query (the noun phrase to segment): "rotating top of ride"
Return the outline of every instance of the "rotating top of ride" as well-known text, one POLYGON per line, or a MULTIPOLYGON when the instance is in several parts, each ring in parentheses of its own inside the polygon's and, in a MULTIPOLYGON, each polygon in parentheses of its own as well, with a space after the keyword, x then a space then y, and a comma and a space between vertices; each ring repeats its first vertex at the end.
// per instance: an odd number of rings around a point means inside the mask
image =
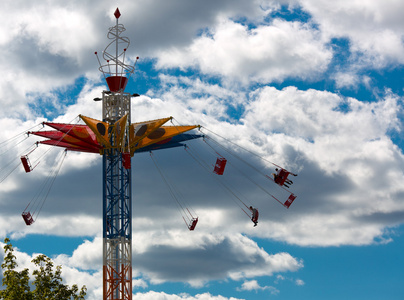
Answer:
MULTIPOLYGON (((130 44, 129 38, 121 36, 125 29, 123 25, 117 22, 121 15, 117 7, 114 14, 117 24, 109 29, 107 37, 111 40, 103 52, 104 65, 95 51, 100 66, 99 70, 103 73, 110 91, 103 91, 102 98, 94 98, 95 101, 102 101, 102 121, 82 115, 78 115, 85 124, 69 124, 46 122, 42 124, 52 127, 54 130, 28 132, 31 134, 43 137, 48 139, 37 143, 61 147, 71 151, 98 153, 102 155, 109 149, 117 149, 129 157, 138 152, 183 146, 184 141, 201 137, 201 135, 189 134, 184 133, 200 127, 196 125, 185 125, 163 126, 169 120, 173 121, 172 117, 133 123, 131 121, 131 96, 140 96, 136 94, 131 95, 124 92, 127 83, 135 69, 138 56, 131 65, 125 63, 126 51, 130 44)), ((22 159, 27 172, 31 170, 27 156, 22 159)))
POLYGON ((104 63, 101 62, 98 56, 97 52, 95 52, 100 66, 99 69, 103 74, 106 81, 111 92, 123 92, 129 79, 134 72, 136 63, 139 57, 136 57, 135 61, 132 65, 125 62, 126 52, 130 44, 130 39, 120 35, 126 30, 123 25, 118 23, 118 20, 121 15, 119 9, 117 8, 114 14, 116 21, 116 25, 109 28, 107 36, 111 41, 104 50, 102 57, 105 61, 104 63))

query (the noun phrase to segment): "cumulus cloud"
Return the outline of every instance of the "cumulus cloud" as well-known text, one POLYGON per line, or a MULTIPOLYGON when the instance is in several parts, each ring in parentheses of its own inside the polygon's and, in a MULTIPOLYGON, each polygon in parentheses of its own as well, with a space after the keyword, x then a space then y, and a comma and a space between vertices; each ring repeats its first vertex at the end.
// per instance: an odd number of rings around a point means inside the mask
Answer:
MULTIPOLYGON (((39 115, 44 112, 27 106, 42 103, 41 108, 55 104, 54 111, 58 105, 57 94, 67 86, 75 84, 75 80, 84 75, 88 78, 98 78, 97 63, 94 55, 94 51, 102 51, 108 42, 105 38, 106 30, 115 22, 113 14, 116 7, 107 1, 90 2, 74 1, 67 3, 60 1, 53 2, 51 6, 46 4, 18 1, 18 5, 14 2, 4 4, 0 13, 1 18, 0 41, 0 63, 4 70, 8 70, 0 83, 1 94, 0 98, 2 103, 8 106, 8 115, 27 117, 34 113, 39 115)), ((135 56, 150 56, 150 50, 190 42, 200 30, 214 24, 218 15, 223 15, 227 18, 239 16, 239 10, 243 11, 243 15, 251 18, 262 17, 265 13, 257 1, 256 5, 242 1, 212 1, 201 3, 191 3, 187 1, 179 0, 172 2, 168 5, 164 0, 135 2, 123 1, 120 7, 126 27, 131 29, 126 32, 136 48, 135 56)))
POLYGON ((281 81, 288 77, 308 79, 326 70, 327 66, 331 59, 332 54, 322 40, 321 35, 309 25, 297 22, 288 22, 276 19, 269 25, 260 25, 249 30, 247 26, 225 19, 209 32, 194 40, 190 46, 179 48, 171 48, 167 50, 157 52, 155 55, 158 59, 156 67, 161 68, 196 68, 205 74, 224 76, 227 79, 240 81, 246 84, 251 81, 266 83, 276 81, 281 81))
MULTIPOLYGON (((249 98, 242 117, 237 124, 231 118, 220 121, 221 116, 226 117, 226 104, 234 93, 215 85, 202 84, 197 80, 186 81, 181 78, 157 98, 138 97, 134 114, 149 119, 171 115, 188 124, 200 124, 280 165, 301 173, 296 179, 293 190, 299 196, 287 214, 281 206, 277 206, 242 180, 238 173, 230 171, 223 177, 235 176, 233 180, 248 190, 250 195, 256 195, 255 206, 261 208, 261 230, 252 232, 246 224, 228 216, 241 213, 233 202, 225 199, 222 188, 181 149, 155 153, 157 157, 169 169, 172 164, 171 176, 180 182, 184 180, 184 175, 193 180, 189 185, 182 185, 183 192, 193 198, 192 205, 200 215, 200 228, 228 230, 224 224, 233 224, 232 230, 302 245, 369 244, 380 238, 390 240, 384 235, 386 226, 393 226, 402 222, 401 205, 399 200, 402 190, 399 183, 402 179, 402 153, 388 136, 391 131, 399 130, 399 98, 387 93, 382 101, 365 103, 328 92, 312 90, 302 91, 292 87, 281 90, 269 87, 255 90, 243 97, 249 98), (190 102, 190 108, 185 110, 183 106, 187 98, 193 94, 204 93, 206 99, 216 109, 204 109, 204 105, 190 102), (322 187, 314 190, 310 188, 314 185, 322 187), (208 191, 203 187, 207 184, 211 187, 208 191), (186 168, 190 163, 195 169, 186 168)), ((46 204, 40 221, 35 227, 17 231, 21 234, 47 232, 51 227, 54 233, 80 235, 85 231, 95 235, 100 229, 100 206, 92 207, 102 197, 98 192, 101 182, 99 155, 80 155, 67 162, 56 183, 58 189, 70 189, 63 184, 68 181, 75 190, 66 198, 59 193, 56 203, 54 194, 46 204), (81 178, 91 178, 92 174, 98 174, 84 186, 81 178), (75 206, 82 210, 71 219, 70 214, 75 212, 75 206), (89 160, 94 163, 86 167, 89 160), (69 224, 67 232, 64 222, 69 224), (79 167, 81 176, 76 175, 79 167), (89 224, 85 228, 80 224, 89 224)), ((134 212, 136 226, 152 235, 154 229, 171 228, 179 231, 183 225, 178 220, 179 215, 174 202, 166 197, 166 188, 159 180, 148 154, 138 154, 133 158, 137 167, 134 171, 134 189, 137 208, 134 212), (153 177, 154 193, 145 188, 153 177), (151 214, 143 214, 150 207, 160 207, 151 214), (167 220, 156 223, 155 216, 167 220)), ((9 231, 22 221, 19 216, 24 205, 30 201, 30 192, 43 178, 30 176, 45 171, 40 166, 31 174, 25 175, 24 183, 16 177, 7 178, 8 190, 1 202, 5 215, 3 230, 9 231), (27 199, 23 203, 19 200, 8 202, 9 199, 27 199)), ((195 141, 190 147, 209 150, 201 141, 195 141)), ((243 158, 251 160, 251 154, 244 153, 243 158)))
MULTIPOLYGON (((157 244, 155 239, 151 240, 143 239, 149 244, 144 252, 133 252, 133 270, 134 276, 142 274, 145 279, 133 279, 133 285, 136 289, 149 287, 147 281, 153 284, 170 281, 177 281, 187 282, 192 285, 200 287, 203 282, 218 279, 229 279, 236 280, 258 276, 270 276, 274 272, 296 271, 302 267, 302 262, 285 253, 269 254, 262 249, 258 248, 257 244, 245 236, 238 235, 225 237, 217 236, 215 240, 208 236, 201 236, 202 241, 193 247, 177 247, 161 244, 157 244)), ((96 238, 92 241, 87 240, 76 249, 71 256, 64 254, 53 257, 55 264, 63 266, 63 279, 66 284, 86 285, 88 289, 88 299, 93 300, 100 296, 102 288, 101 256, 101 238, 96 238)), ((15 248, 15 254, 19 265, 18 269, 32 268, 31 260, 38 254, 28 255, 15 248)), ((181 299, 227 299, 220 296, 214 296, 204 293, 193 297, 187 294, 166 296, 181 299)), ((139 299, 148 299, 153 293, 154 299, 160 295, 151 291, 146 293, 139 292, 133 296, 139 299)), ((251 290, 257 287, 250 283, 245 282, 241 290, 251 290)), ((276 289, 269 287, 260 287, 260 289, 268 290, 276 294, 276 289)))
POLYGON ((337 72, 339 73, 334 74, 334 79, 338 88, 349 88, 353 89, 357 87, 359 85, 360 81, 359 75, 351 72, 347 73, 341 72, 337 72))
POLYGON ((301 286, 305 285, 305 282, 304 281, 300 279, 296 279, 295 281, 296 285, 301 286))
POLYGON ((245 281, 240 288, 237 289, 240 291, 250 291, 265 290, 269 290, 272 295, 277 295, 281 292, 279 290, 274 287, 270 286, 260 286, 256 280, 253 280, 249 281, 245 281))
MULTIPOLYGON (((274 273, 297 271, 303 267, 303 262, 287 253, 268 254, 249 238, 240 234, 226 235, 199 233, 195 238, 180 232, 175 234, 171 231, 161 233, 154 231, 152 239, 146 237, 151 234, 139 231, 133 236, 133 276, 141 276, 153 285, 164 282, 187 282, 194 287, 200 287, 213 280, 226 280, 230 279, 236 281, 257 276, 270 276, 274 273)), ((101 269, 102 255, 102 238, 96 238, 92 241, 86 241, 77 248, 71 256, 65 255, 58 255, 55 261, 67 267, 72 271, 76 269, 93 271, 101 269)), ((135 285, 141 287, 147 287, 147 281, 138 278, 135 285)))
POLYGON ((209 294, 211 293, 198 294, 194 296, 185 293, 177 295, 172 294, 168 294, 164 292, 159 292, 149 291, 151 292, 143 293, 137 293, 133 295, 133 299, 136 300, 152 300, 150 299, 157 300, 240 300, 242 299, 231 297, 229 298, 221 296, 216 296, 209 294))
MULTIPOLYGON (((261 235, 303 245, 318 244, 324 245, 359 244, 368 244, 380 239, 385 242, 390 239, 385 236, 385 226, 394 226, 400 223, 402 214, 387 208, 384 204, 389 203, 388 207, 400 207, 399 196, 402 192, 399 182, 403 175, 401 170, 402 160, 402 153, 391 140, 389 133, 400 130, 400 99, 387 91, 383 100, 375 102, 361 102, 352 98, 346 98, 334 93, 312 90, 302 91, 292 87, 281 90, 268 87, 250 92, 249 99, 239 123, 218 122, 216 112, 210 111, 203 116, 203 124, 214 131, 262 155, 270 160, 307 175, 295 179, 295 187, 304 197, 304 204, 299 202, 299 194, 295 205, 302 209, 301 215, 297 210, 279 218, 278 209, 266 216, 261 214, 262 218, 268 217, 268 226, 261 235), (380 173, 384 173, 386 177, 376 179, 380 173), (312 185, 323 187, 312 191, 312 185)), ((166 90, 165 96, 173 103, 185 103, 190 94, 178 91, 178 85, 174 85, 166 90)), ((226 99, 216 98, 212 104, 222 108, 226 99)), ((258 207, 266 207, 265 202, 257 202, 258 207)), ((186 85, 181 90, 187 92, 186 85)), ((149 101, 149 108, 153 101, 149 101)))
POLYGON ((403 3, 392 0, 387 2, 369 1, 356 2, 350 1, 340 1, 333 3, 321 0, 322 1, 301 0, 303 1, 295 1, 313 16, 314 21, 318 23, 323 34, 329 38, 338 37, 345 37, 349 38, 351 45, 351 51, 354 56, 360 56, 361 60, 355 60, 355 64, 372 68, 380 68, 389 64, 402 64, 404 61, 404 46, 402 40, 402 31, 403 21, 400 15, 400 11, 404 8, 403 3))
POLYGON ((0 42, 4 45, 0 52, 0 65, 9 71, 0 85, 2 91, 1 100, 4 105, 10 104, 8 115, 19 115, 25 117, 33 113, 26 104, 35 104, 38 100, 44 105, 50 106, 53 102, 57 102, 54 95, 59 89, 73 84, 79 75, 87 72, 88 61, 94 61, 93 53, 101 34, 95 25, 94 14, 89 14, 89 7, 81 6, 81 10, 72 10, 67 6, 55 2, 53 6, 37 4, 33 6, 30 2, 21 1, 20 5, 6 3, 2 10, 2 26, 0 42))
POLYGON ((220 280, 228 278, 236 280, 258 276, 270 276, 275 272, 296 271, 302 267, 304 263, 287 253, 269 254, 262 249, 258 248, 257 244, 245 236, 235 234, 226 236, 218 235, 208 236, 204 235, 200 236, 193 246, 189 247, 182 245, 178 246, 158 244, 155 241, 158 237, 156 232, 153 247, 148 247, 146 251, 134 255, 134 264, 135 268, 148 277, 152 282, 157 283, 163 281, 188 281, 191 285, 200 286, 211 280, 220 280))
POLYGON ((181 117, 182 122, 191 122, 200 121, 195 118, 201 119, 201 115, 213 120, 212 116, 217 119, 227 119, 231 117, 228 113, 229 107, 236 107, 242 103, 245 98, 242 94, 223 87, 218 84, 212 84, 206 83, 198 78, 190 78, 182 76, 177 77, 166 75, 160 75, 161 87, 157 90, 151 90, 146 94, 154 99, 143 98, 139 106, 140 111, 134 113, 136 114, 151 118, 157 113, 161 114, 162 112, 166 111, 181 117), (156 111, 143 109, 142 104, 147 104, 150 108, 150 105, 159 106, 163 109, 156 111), (186 112, 182 107, 187 107, 186 112))
MULTIPOLYGON (((399 200, 402 190, 397 180, 403 177, 402 168, 403 159, 402 152, 394 145, 389 136, 390 130, 399 130, 400 122, 396 116, 400 112, 398 98, 388 93, 383 101, 367 103, 325 92, 310 90, 302 92, 290 87, 281 91, 273 88, 266 88, 254 94, 256 101, 252 101, 244 117, 245 125, 260 129, 261 134, 256 137, 271 152, 271 156, 292 166, 300 159, 301 173, 309 174, 310 180, 305 183, 308 187, 320 184, 323 188, 319 191, 306 193, 305 206, 312 210, 311 214, 301 215, 298 233, 294 242, 301 244, 311 244, 316 240, 321 244, 344 244, 343 240, 349 243, 358 244, 372 243, 373 238, 383 236, 384 226, 393 226, 397 224, 397 218, 391 218, 391 223, 382 225, 377 215, 382 214, 391 215, 403 210, 399 200), (306 230, 311 232, 312 239, 306 243, 304 238, 306 230), (385 178, 377 177, 381 173, 386 174, 385 178), (328 214, 333 206, 332 217, 328 214), (277 151, 282 151, 282 156, 277 155, 277 151), (387 209, 392 204, 395 209, 387 209), (375 222, 368 222, 372 217, 375 222), (312 222, 313 226, 305 227, 312 222), (292 148, 286 152, 287 146, 292 148)), ((292 228, 294 222, 291 218, 288 227, 292 228)), ((276 225, 276 231, 284 231, 276 225)))

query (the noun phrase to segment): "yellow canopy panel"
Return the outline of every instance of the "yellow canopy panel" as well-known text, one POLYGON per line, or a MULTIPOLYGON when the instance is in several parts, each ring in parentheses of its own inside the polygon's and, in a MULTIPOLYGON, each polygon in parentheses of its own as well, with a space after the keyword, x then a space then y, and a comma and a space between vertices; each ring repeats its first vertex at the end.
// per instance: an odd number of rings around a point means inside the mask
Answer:
POLYGON ((109 141, 109 126, 110 126, 107 122, 103 122, 92 118, 81 115, 79 115, 80 117, 86 124, 94 133, 95 134, 98 141, 98 142, 106 148, 110 148, 111 146, 110 142, 109 141))
POLYGON ((106 122, 104 122, 88 117, 79 114, 80 117, 86 124, 94 133, 99 143, 107 149, 112 147, 110 142, 112 137, 114 137, 114 147, 121 147, 123 139, 125 134, 125 130, 127 125, 127 120, 128 116, 126 113, 122 118, 115 122, 113 125, 106 122))
POLYGON ((131 154, 132 154, 138 149, 157 143, 171 138, 175 136, 199 127, 198 125, 192 125, 188 126, 163 126, 155 130, 139 141, 138 143, 131 147, 131 154))
POLYGON ((154 120, 144 122, 134 123, 130 125, 130 129, 129 134, 130 135, 129 144, 130 148, 135 147, 136 144, 151 133, 168 121, 172 119, 172 117, 168 117, 166 118, 165 118, 154 120))

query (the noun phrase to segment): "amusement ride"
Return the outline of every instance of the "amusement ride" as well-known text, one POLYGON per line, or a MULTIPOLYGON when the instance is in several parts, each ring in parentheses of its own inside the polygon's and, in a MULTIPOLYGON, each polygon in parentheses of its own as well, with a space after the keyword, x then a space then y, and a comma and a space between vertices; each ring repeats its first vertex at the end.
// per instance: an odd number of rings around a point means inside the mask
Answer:
MULTIPOLYGON (((29 130, 0 144, 0 149, 8 143, 19 143, 31 136, 37 136, 45 139, 38 141, 18 157, 26 173, 32 172, 39 164, 41 160, 53 147, 49 147, 44 153, 31 162, 30 156, 40 145, 44 145, 64 148, 57 157, 55 166, 51 169, 44 184, 23 211, 22 216, 26 225, 31 226, 37 219, 61 168, 67 153, 71 151, 92 153, 101 155, 103 159, 102 195, 103 219, 103 300, 132 300, 132 171, 131 158, 138 152, 150 152, 150 156, 171 196, 175 201, 188 229, 194 231, 198 222, 198 216, 189 204, 180 199, 175 187, 155 157, 154 151, 177 147, 181 147, 204 169, 218 178, 219 185, 230 192, 241 209, 256 226, 259 218, 258 209, 248 204, 237 195, 221 177, 224 177, 226 166, 231 162, 229 157, 242 160, 245 164, 256 170, 267 180, 273 182, 273 187, 283 191, 283 198, 276 196, 261 185, 256 186, 288 209, 297 196, 288 189, 293 182, 289 177, 297 175, 271 162, 266 161, 275 168, 275 173, 269 175, 245 161, 235 149, 239 148, 248 151, 229 140, 199 125, 174 125, 174 117, 166 117, 159 119, 132 123, 131 114, 131 99, 140 95, 125 92, 126 85, 134 72, 138 56, 132 64, 126 62, 126 52, 130 44, 130 39, 122 35, 126 28, 118 22, 121 15, 118 7, 114 13, 116 20, 115 26, 109 28, 107 37, 111 40, 103 52, 101 57, 95 52, 100 68, 109 89, 103 91, 101 97, 93 100, 102 102, 102 121, 79 114, 76 124, 68 123, 42 122, 40 130, 29 130), (201 138, 216 156, 215 164, 204 161, 194 149, 184 142, 201 138), (231 147, 224 147, 220 140, 225 141, 231 147), (227 153, 225 158, 220 152, 227 153)), ((4 181, 18 166, 11 163, 0 168, 0 183, 4 181)))

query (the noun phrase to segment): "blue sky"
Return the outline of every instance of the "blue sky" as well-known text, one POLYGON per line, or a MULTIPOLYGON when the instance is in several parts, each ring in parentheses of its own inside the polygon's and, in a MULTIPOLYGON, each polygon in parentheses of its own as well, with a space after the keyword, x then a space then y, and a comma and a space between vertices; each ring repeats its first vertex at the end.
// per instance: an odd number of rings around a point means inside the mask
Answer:
MULTIPOLYGON (((328 1, 324 0, 232 1, 143 0, 139 1, 54 1, 48 2, 2 1, 0 12, 0 64, 4 74, 1 82, 0 141, 5 141, 43 121, 70 122, 80 114, 101 119, 101 103, 92 101, 105 87, 94 52, 101 52, 108 43, 106 32, 115 22, 113 13, 118 6, 122 15, 120 19, 131 42, 128 52, 129 60, 141 57, 126 90, 141 95, 132 101, 132 122, 173 116, 180 124, 199 124, 272 162, 298 173, 291 190, 299 197, 288 210, 246 180, 229 165, 223 177, 260 210, 260 223, 255 228, 229 195, 217 183, 215 177, 201 169, 183 149, 156 151, 155 155, 165 172, 177 185, 200 219, 195 232, 189 232, 147 152, 133 157, 133 299, 205 300, 264 299, 402 299, 404 260, 401 255, 404 244, 404 167, 402 122, 404 45, 402 32, 404 4, 394 1, 328 1)), ((101 156, 70 152, 37 221, 30 227, 25 226, 20 215, 54 164, 59 151, 51 150, 32 173, 26 174, 21 166, 0 183, 0 238, 10 237, 16 247, 19 265, 26 268, 35 253, 44 253, 62 265, 65 282, 88 285, 88 300, 99 299, 102 293, 101 204, 101 156)), ((6 143, 0 153, 1 179, 7 172, 4 167, 38 139, 31 137, 23 142, 6 143)), ((258 161, 246 151, 238 154, 268 174, 273 172, 274 165, 258 161)), ((190 147, 214 162, 215 158, 202 140, 189 142, 190 147)), ((272 193, 278 193, 277 187, 260 181, 272 193)), ((31 156, 38 157, 48 149, 41 146, 31 156)))

